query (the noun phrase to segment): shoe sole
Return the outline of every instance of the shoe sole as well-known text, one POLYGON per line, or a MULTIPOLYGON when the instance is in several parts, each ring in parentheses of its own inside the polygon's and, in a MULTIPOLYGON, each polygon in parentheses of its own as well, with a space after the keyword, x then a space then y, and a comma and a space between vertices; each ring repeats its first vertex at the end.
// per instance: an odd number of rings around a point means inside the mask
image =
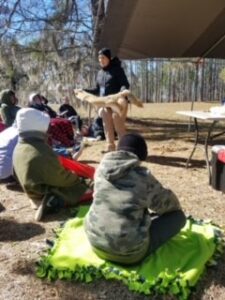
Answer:
POLYGON ((47 195, 45 195, 44 198, 43 198, 41 203, 37 210, 37 212, 35 214, 35 221, 39 222, 43 217, 45 208, 48 200, 47 195))

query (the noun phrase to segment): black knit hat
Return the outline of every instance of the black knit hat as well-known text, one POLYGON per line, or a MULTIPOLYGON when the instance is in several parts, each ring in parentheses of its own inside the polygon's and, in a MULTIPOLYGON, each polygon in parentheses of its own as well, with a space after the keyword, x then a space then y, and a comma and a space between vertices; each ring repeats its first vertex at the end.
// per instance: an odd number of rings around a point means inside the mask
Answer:
POLYGON ((99 50, 98 55, 102 55, 106 56, 110 61, 111 59, 111 50, 108 48, 101 48, 103 49, 99 50))
POLYGON ((137 155, 139 159, 143 161, 146 160, 148 153, 147 145, 144 139, 141 135, 133 133, 129 133, 131 134, 125 134, 120 140, 117 147, 117 150, 122 150, 126 151, 131 152, 137 155))

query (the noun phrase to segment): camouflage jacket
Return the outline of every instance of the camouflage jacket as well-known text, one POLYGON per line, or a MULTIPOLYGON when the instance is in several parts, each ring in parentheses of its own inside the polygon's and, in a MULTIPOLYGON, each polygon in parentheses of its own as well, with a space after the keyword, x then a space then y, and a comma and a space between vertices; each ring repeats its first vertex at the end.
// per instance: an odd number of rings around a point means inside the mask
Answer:
POLYGON ((180 205, 176 196, 171 190, 165 189, 149 171, 147 168, 140 166, 140 162, 135 154, 124 151, 117 151, 106 154, 102 160, 95 174, 94 200, 86 217, 85 222, 85 228, 89 241, 94 248, 116 255, 126 256, 127 255, 138 255, 146 244, 149 244, 149 229, 151 224, 150 209, 158 214, 162 214, 171 211, 180 209, 180 205))

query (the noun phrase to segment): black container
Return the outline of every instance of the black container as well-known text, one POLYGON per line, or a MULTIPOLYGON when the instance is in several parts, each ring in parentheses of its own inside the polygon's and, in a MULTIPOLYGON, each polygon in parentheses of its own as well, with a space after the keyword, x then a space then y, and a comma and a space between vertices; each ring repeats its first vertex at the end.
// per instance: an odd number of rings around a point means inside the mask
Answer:
POLYGON ((212 169, 211 186, 216 190, 223 191, 221 192, 225 192, 225 163, 218 160, 218 153, 212 151, 212 157, 211 161, 212 169))

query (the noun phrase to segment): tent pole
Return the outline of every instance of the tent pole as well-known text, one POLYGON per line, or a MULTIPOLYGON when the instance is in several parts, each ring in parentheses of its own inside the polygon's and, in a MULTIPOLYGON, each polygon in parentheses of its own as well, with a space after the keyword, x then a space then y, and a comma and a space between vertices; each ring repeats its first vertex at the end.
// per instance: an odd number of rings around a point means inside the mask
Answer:
MULTIPOLYGON (((191 107, 191 111, 193 111, 194 107, 194 102, 197 102, 198 100, 198 93, 199 77, 199 65, 202 61, 202 57, 200 57, 195 63, 194 61, 195 65, 196 78, 195 81, 195 96, 193 100, 192 98, 191 107)), ((192 120, 190 117, 188 127, 188 132, 192 131, 191 130, 191 124, 192 126, 191 122, 192 120)))
POLYGON ((220 44, 221 44, 221 43, 225 38, 225 33, 220 39, 207 50, 203 53, 201 57, 203 58, 207 56, 210 52, 220 44))

